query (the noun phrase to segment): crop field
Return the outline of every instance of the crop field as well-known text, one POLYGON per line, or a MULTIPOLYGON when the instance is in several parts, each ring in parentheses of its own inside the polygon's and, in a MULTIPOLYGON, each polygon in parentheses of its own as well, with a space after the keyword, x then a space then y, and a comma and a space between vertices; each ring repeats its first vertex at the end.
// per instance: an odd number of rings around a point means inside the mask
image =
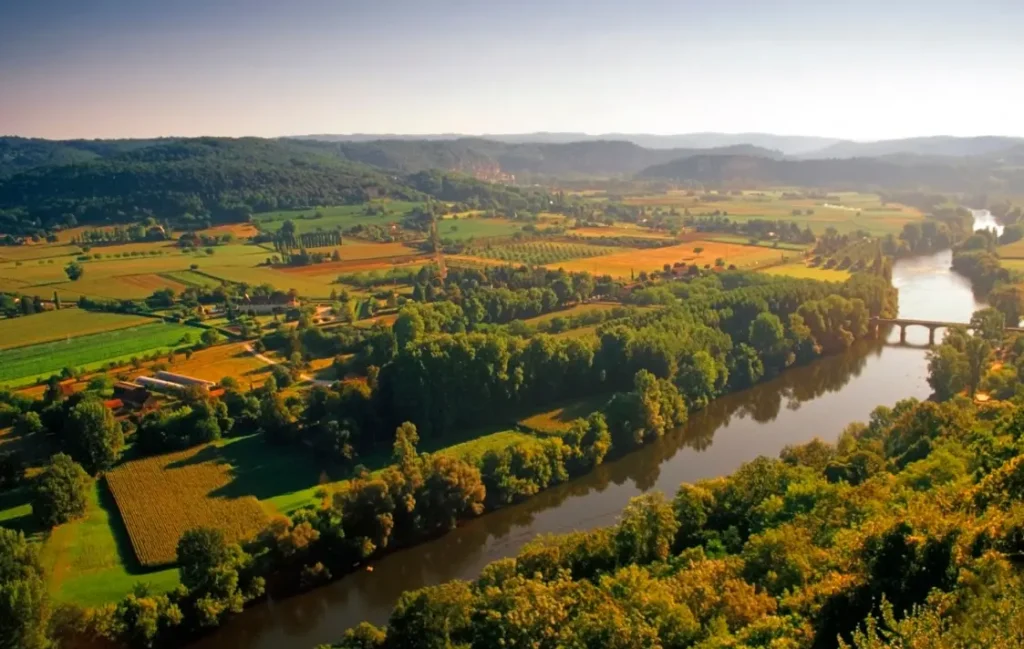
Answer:
POLYGON ((823 281, 843 282, 850 277, 850 273, 844 270, 829 269, 808 266, 799 262, 774 266, 767 268, 763 271, 767 274, 785 276, 806 279, 813 279, 823 281))
POLYGON ((231 465, 211 459, 210 446, 204 446, 180 452, 128 462, 108 473, 106 479, 126 526, 135 555, 141 565, 155 567, 175 562, 177 542, 185 531, 198 527, 213 527, 223 531, 231 541, 245 540, 257 533, 267 522, 266 512, 255 497, 249 496, 229 498, 217 494, 232 481, 231 465))
POLYGON ((723 195, 721 200, 703 200, 699 193, 689 197, 683 190, 654 195, 628 197, 623 201, 627 204, 655 208, 675 209, 680 212, 687 210, 694 216, 719 212, 733 220, 745 220, 754 218, 781 219, 809 225, 816 234, 822 234, 827 227, 834 227, 842 233, 863 229, 875 234, 899 233, 904 224, 923 219, 921 212, 914 208, 898 204, 883 204, 877 195, 857 192, 829 192, 836 202, 830 202, 820 198, 801 198, 783 197, 783 191, 746 191, 739 195, 723 195))
POLYGON ((361 241, 345 237, 341 245, 318 248, 309 248, 309 252, 322 252, 330 254, 337 250, 343 261, 401 257, 420 254, 420 250, 400 242, 392 242, 382 243, 361 241))
POLYGON ((593 238, 600 237, 624 237, 658 239, 672 239, 671 233, 659 230, 655 230, 628 223, 620 223, 613 226, 601 227, 584 227, 571 229, 568 232, 574 235, 593 238))
MULTIPOLYGON (((692 239, 702 239, 715 242, 748 245, 753 245, 781 250, 798 251, 802 252, 811 248, 813 244, 792 243, 777 241, 762 240, 755 243, 751 243, 750 238, 739 235, 708 233, 693 233, 692 239)), ((686 238, 690 239, 689 234, 686 238)))
POLYGON ((83 336, 154 323, 152 318, 141 316, 86 311, 75 308, 66 308, 59 311, 49 311, 29 316, 0 320, 0 350, 33 345, 72 337, 83 336))
POLYGON ((253 285, 268 284, 279 290, 286 291, 294 289, 303 297, 327 298, 333 288, 331 284, 336 275, 330 273, 322 278, 301 273, 293 273, 286 270, 266 267, 200 266, 200 272, 223 281, 253 285))
POLYGON ((682 262, 688 265, 713 265, 718 258, 722 258, 727 266, 734 264, 740 268, 755 268, 796 256, 793 252, 780 251, 762 247, 699 240, 668 247, 624 252, 548 265, 553 268, 561 268, 567 271, 584 271, 599 275, 610 275, 614 277, 629 278, 642 271, 661 271, 664 265, 682 262))
MULTIPOLYGON (((269 367, 246 350, 246 343, 227 343, 196 351, 188 360, 181 354, 175 356, 175 360, 167 367, 170 371, 206 380, 217 382, 226 377, 232 377, 238 380, 242 388, 248 388, 250 384, 254 387, 262 385, 269 373, 269 367)), ((138 374, 151 374, 152 370, 142 370, 138 374)), ((166 359, 162 359, 162 363, 167 363, 166 359)))
POLYGON ((383 213, 367 214, 367 205, 351 205, 309 208, 302 210, 288 210, 258 214, 254 217, 261 229, 277 232, 286 220, 292 220, 298 234, 319 231, 345 230, 358 225, 383 225, 400 221, 421 203, 404 201, 381 200, 370 203, 374 211, 383 210, 383 213), (318 213, 322 216, 316 219, 318 213))
POLYGON ((187 326, 161 322, 120 329, 0 351, 0 383, 15 386, 33 383, 36 379, 49 376, 66 367, 93 369, 110 361, 125 360, 133 356, 158 352, 163 353, 176 347, 186 333, 194 338, 198 337, 199 330, 187 326))
POLYGON ((165 278, 188 287, 209 288, 215 288, 221 285, 223 282, 196 271, 187 270, 185 271, 172 271, 160 274, 165 278))
POLYGON ((585 258, 622 252, 623 248, 572 243, 544 241, 532 241, 523 243, 506 243, 468 249, 463 252, 466 256, 533 265, 540 265, 581 258, 585 258))
POLYGON ((523 224, 504 219, 490 218, 477 218, 466 219, 444 219, 438 223, 438 234, 442 239, 461 240, 476 238, 509 236, 521 230, 523 224))
POLYGON ((566 318, 596 311, 606 311, 618 308, 623 308, 623 305, 618 303, 607 303, 596 302, 592 303, 577 305, 567 309, 552 312, 524 320, 526 323, 534 325, 553 320, 557 318, 566 318))
POLYGON ((6 246, 0 247, 0 261, 9 262, 21 262, 25 263, 29 261, 76 255, 82 250, 76 245, 62 245, 32 244, 20 246, 6 246))

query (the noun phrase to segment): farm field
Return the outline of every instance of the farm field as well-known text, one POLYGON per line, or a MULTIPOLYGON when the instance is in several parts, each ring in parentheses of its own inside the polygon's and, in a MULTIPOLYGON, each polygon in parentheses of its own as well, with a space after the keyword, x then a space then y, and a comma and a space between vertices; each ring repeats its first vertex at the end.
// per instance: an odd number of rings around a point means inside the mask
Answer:
POLYGON ((154 323, 151 317, 87 311, 75 308, 66 308, 22 317, 0 320, 0 350, 22 347, 72 337, 88 335, 154 323))
POLYGON ((141 565, 151 567, 166 565, 175 562, 177 542, 185 531, 198 527, 217 527, 232 541, 246 540, 259 531, 267 521, 266 513, 253 496, 227 497, 220 492, 232 482, 230 465, 220 462, 215 447, 204 446, 188 450, 129 462, 107 473, 106 479, 125 524, 136 557, 141 565))
POLYGON ((739 235, 722 234, 712 233, 694 233, 696 237, 704 240, 725 243, 748 245, 755 245, 780 250, 785 250, 802 252, 811 248, 814 244, 809 244, 791 243, 779 241, 759 241, 756 243, 751 243, 750 238, 739 235))
POLYGON ((572 229, 567 231, 569 234, 582 237, 594 238, 601 237, 625 237, 659 239, 673 239, 671 233, 663 231, 646 228, 628 223, 620 223, 613 226, 601 227, 581 227, 572 229))
POLYGON ((844 270, 828 269, 807 266, 800 262, 774 266, 764 269, 764 273, 772 275, 777 275, 805 279, 813 279, 823 281, 841 282, 849 279, 850 273, 844 270))
MULTIPOLYGON (((110 299, 139 299, 147 297, 155 290, 168 287, 178 292, 190 284, 178 280, 172 273, 190 272, 191 265, 196 265, 203 272, 213 269, 253 269, 271 256, 271 252, 257 246, 234 244, 215 247, 213 256, 203 252, 183 252, 164 243, 150 244, 126 244, 132 246, 154 246, 163 254, 128 257, 116 257, 104 252, 102 258, 82 262, 85 273, 78 281, 69 281, 63 267, 76 258, 72 256, 54 260, 44 260, 48 263, 26 262, 19 266, 14 263, 0 263, 0 290, 10 290, 49 299, 56 290, 63 299, 75 300, 81 295, 110 299)), ((113 246, 110 250, 125 246, 113 246)))
POLYGON ((526 429, 542 434, 557 434, 568 430, 572 422, 579 418, 585 418, 603 406, 609 400, 609 395, 598 395, 564 403, 544 412, 537 413, 519 420, 518 425, 526 429))
POLYGON ((81 250, 78 246, 74 245, 32 244, 28 245, 0 247, 0 262, 25 262, 80 254, 81 250))
POLYGON ((326 299, 334 287, 332 283, 336 276, 328 271, 322 276, 290 272, 286 270, 267 267, 208 266, 202 266, 199 270, 204 274, 222 281, 253 285, 268 284, 281 291, 288 291, 294 288, 301 296, 306 297, 326 299))
POLYGON ((627 197, 623 201, 627 204, 655 208, 674 208, 679 211, 688 210, 692 216, 719 211, 733 220, 745 220, 754 218, 781 219, 809 225, 816 234, 822 234, 827 227, 835 227, 841 234, 863 229, 877 235, 898 234, 906 223, 923 219, 923 214, 914 208, 898 204, 882 204, 878 195, 854 192, 830 192, 829 196, 837 198, 839 202, 831 203, 823 199, 801 198, 783 198, 783 190, 767 191, 746 191, 739 195, 723 196, 722 200, 703 201, 699 194, 688 196, 687 192, 675 191, 655 195, 627 197), (799 210, 801 214, 794 214, 794 210, 799 210))
POLYGON ((1024 239, 1015 242, 997 247, 996 251, 1001 258, 1008 259, 1024 259, 1024 239))
POLYGON ((163 353, 176 347, 186 333, 196 339, 200 333, 198 329, 182 325, 159 322, 63 340, 0 351, 0 383, 12 387, 34 383, 39 377, 48 377, 66 367, 94 369, 111 361, 126 360, 133 356, 158 352, 163 353))
POLYGON ((612 254, 630 249, 585 244, 549 241, 533 241, 520 243, 504 243, 479 247, 472 247, 464 251, 462 256, 516 263, 531 264, 547 264, 581 258, 612 254))
POLYGON ((216 279, 203 274, 200 272, 189 270, 183 271, 172 271, 159 274, 172 281, 188 287, 215 288, 223 283, 216 279))
POLYGON ((342 261, 403 257, 420 254, 420 250, 401 242, 389 242, 383 243, 362 241, 351 238, 344 238, 341 245, 315 248, 309 248, 309 252, 320 252, 331 254, 335 250, 339 251, 342 261))
POLYGON ((523 224, 504 219, 490 218, 477 218, 466 219, 444 219, 438 223, 438 234, 441 239, 460 240, 465 240, 473 238, 496 237, 509 236, 522 230, 523 224))
POLYGON ((254 217, 259 227, 272 232, 278 231, 286 220, 292 220, 298 234, 318 231, 344 230, 359 225, 382 225, 400 221, 415 208, 422 204, 417 202, 382 200, 370 202, 372 208, 385 210, 383 214, 367 215, 367 205, 354 205, 317 207, 300 210, 288 210, 259 214, 254 217), (321 214, 323 218, 314 218, 317 213, 321 214))
MULTIPOLYGON (((196 351, 188 360, 182 355, 176 355, 173 363, 167 363, 166 359, 161 359, 163 363, 168 364, 169 371, 211 381, 217 382, 226 377, 232 377, 239 381, 242 388, 248 389, 250 383, 254 388, 262 385, 269 373, 269 367, 258 359, 246 349, 246 343, 227 343, 196 351)), ((138 372, 131 372, 131 376, 137 375, 152 374, 151 369, 138 372)))
MULTIPOLYGON (((661 271, 664 265, 683 262, 689 265, 713 265, 717 258, 723 258, 727 265, 735 264, 738 268, 754 268, 783 260, 788 253, 763 247, 698 240, 674 246, 625 252, 549 265, 549 268, 571 271, 584 271, 599 275, 610 275, 614 277, 629 278, 642 271, 661 271), (694 250, 698 248, 702 250, 698 253, 694 250)), ((795 253, 789 252, 791 258, 795 253)))
POLYGON ((1001 265, 1005 268, 1017 271, 1024 271, 1024 259, 1010 258, 1002 258, 1000 261, 1001 265))

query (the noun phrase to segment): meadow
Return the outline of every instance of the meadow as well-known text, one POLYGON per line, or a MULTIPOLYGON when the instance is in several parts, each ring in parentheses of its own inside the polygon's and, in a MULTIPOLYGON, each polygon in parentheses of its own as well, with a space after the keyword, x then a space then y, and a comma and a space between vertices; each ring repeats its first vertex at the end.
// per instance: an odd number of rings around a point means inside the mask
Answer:
POLYGON ((584 271, 599 275, 608 275, 621 278, 631 278, 640 272, 661 271, 665 264, 674 265, 677 261, 689 265, 713 265, 718 258, 723 258, 727 266, 735 264, 739 268, 756 268, 783 261, 788 257, 793 257, 794 253, 762 247, 700 240, 674 246, 624 252, 548 265, 552 269, 560 268, 571 272, 584 271))
POLYGON ((552 312, 524 320, 528 324, 535 325, 550 321, 559 318, 567 318, 597 311, 606 311, 618 308, 623 308, 622 304, 608 302, 610 303, 592 302, 594 303, 579 304, 570 308, 552 312))
POLYGON ((438 234, 441 239, 458 240, 493 237, 506 237, 522 230, 523 224, 505 219, 476 217, 465 219, 445 219, 440 221, 438 225, 438 234))
POLYGON ((878 195, 858 192, 828 192, 830 199, 785 197, 786 190, 766 190, 762 191, 745 191, 740 194, 723 195, 720 200, 704 200, 700 193, 672 191, 661 194, 625 197, 624 204, 652 208, 675 209, 681 213, 688 211, 693 217, 718 211, 732 220, 742 221, 756 218, 792 221, 808 226, 817 234, 822 234, 830 226, 842 233, 863 229, 875 235, 898 234, 906 223, 922 220, 924 215, 916 208, 894 203, 883 204, 878 195))
POLYGON ((134 356, 155 353, 164 353, 178 346, 187 333, 195 341, 201 333, 199 329, 177 324, 155 322, 134 327, 120 329, 0 351, 0 383, 12 387, 29 384, 58 372, 67 367, 82 369, 94 369, 113 361, 127 360, 134 356))
POLYGON ((149 317, 87 311, 75 308, 65 308, 22 317, 0 320, 0 350, 22 347, 73 337, 95 334, 147 324, 151 324, 155 321, 149 317))
POLYGON ((232 541, 247 540, 263 528, 267 521, 266 512, 253 496, 225 497, 218 493, 232 482, 231 466, 217 460, 216 447, 203 446, 180 452, 131 461, 107 473, 106 479, 126 527, 136 558, 142 566, 153 567, 175 563, 177 542, 185 531, 199 527, 217 527, 232 541))
POLYGON ((609 395, 598 395, 559 404, 548 410, 530 415, 516 422, 521 428, 541 434, 558 434, 567 431, 573 421, 579 418, 585 418, 602 407, 609 400, 609 395))
POLYGON ((1024 259, 1024 239, 1021 239, 1012 243, 1000 246, 996 250, 1000 257, 1006 259, 1024 259))
POLYGON ((345 230, 358 225, 376 225, 381 226, 391 223, 399 222, 415 208, 423 205, 417 202, 386 200, 376 200, 368 204, 318 207, 299 210, 278 211, 259 214, 254 217, 259 228, 272 232, 277 232, 288 219, 294 223, 297 234, 319 231, 345 230), (374 214, 367 214, 368 207, 373 210, 374 214), (321 217, 315 218, 318 213, 321 217))

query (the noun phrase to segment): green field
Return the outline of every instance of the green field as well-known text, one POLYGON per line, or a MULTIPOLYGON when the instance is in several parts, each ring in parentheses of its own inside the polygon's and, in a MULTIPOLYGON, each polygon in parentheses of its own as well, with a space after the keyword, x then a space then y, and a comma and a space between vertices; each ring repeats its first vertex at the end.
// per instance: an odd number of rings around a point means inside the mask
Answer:
POLYGON ((290 210, 271 212, 255 215, 255 220, 262 229, 274 232, 280 229, 286 220, 292 220, 298 234, 319 231, 345 230, 358 225, 383 225, 399 221, 416 207, 423 205, 417 202, 382 200, 373 202, 369 205, 385 210, 383 214, 367 214, 367 205, 355 205, 320 207, 297 210, 290 210), (323 218, 314 218, 317 213, 321 214, 323 218))
POLYGON ((163 277, 190 287, 205 288, 216 288, 224 283, 219 280, 196 271, 187 270, 185 271, 172 271, 160 274, 163 277))
POLYGON ((596 311, 606 311, 618 308, 624 308, 622 304, 614 303, 591 303, 577 305, 570 308, 552 312, 531 318, 526 319, 524 322, 534 325, 553 320, 557 318, 566 318, 596 311))
POLYGON ((45 378, 67 367, 93 369, 111 361, 126 360, 134 356, 156 352, 164 352, 176 347, 187 332, 196 341, 202 330, 182 325, 159 322, 135 327, 0 351, 0 383, 14 387, 33 383, 39 378, 45 378))
POLYGON ((591 257, 620 252, 624 249, 581 243, 571 243, 551 241, 530 241, 518 243, 513 242, 469 248, 461 253, 468 256, 511 262, 538 265, 556 263, 573 259, 591 257))
POLYGON ((811 248, 813 244, 805 244, 768 241, 758 241, 755 243, 751 243, 750 238, 739 235, 722 234, 712 233, 702 233, 702 237, 709 241, 761 246, 775 249, 795 251, 803 251, 811 248))
POLYGON ((438 225, 438 234, 442 239, 463 240, 474 238, 509 236, 522 230, 522 224, 517 223, 503 219, 490 219, 477 217, 466 219, 444 219, 438 225))
POLYGON ((597 395, 562 403, 546 411, 533 414, 518 421, 518 425, 528 430, 534 431, 540 434, 555 434, 565 432, 574 420, 587 417, 598 410, 609 401, 609 395, 597 395))
POLYGON ((148 317, 100 312, 93 312, 75 308, 66 308, 23 317, 0 320, 0 350, 21 347, 79 336, 101 333, 140 325, 154 323, 153 319, 148 317))

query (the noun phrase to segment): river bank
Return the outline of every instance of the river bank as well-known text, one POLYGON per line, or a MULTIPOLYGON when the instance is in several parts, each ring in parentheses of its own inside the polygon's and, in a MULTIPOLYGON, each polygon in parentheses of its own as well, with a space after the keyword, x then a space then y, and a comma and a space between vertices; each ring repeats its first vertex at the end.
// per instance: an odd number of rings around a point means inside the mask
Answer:
MULTIPOLYGON (((344 630, 364 620, 383 623, 401 592, 452 579, 473 579, 488 562, 515 554, 522 545, 539 534, 566 532, 612 524, 630 498, 653 488, 673 493, 680 483, 727 474, 760 455, 776 456, 784 446, 820 437, 832 442, 849 422, 866 419, 874 407, 910 397, 928 397, 926 354, 922 348, 893 346, 892 342, 864 341, 841 355, 823 359, 747 390, 721 398, 693 416, 687 425, 653 444, 600 467, 592 473, 546 491, 520 504, 495 511, 465 524, 441 538, 391 554, 373 564, 374 571, 355 573, 324 587, 282 600, 269 600, 251 608, 192 646, 196 649, 230 646, 251 649, 306 647, 339 639, 344 630)), ((978 306, 967 280, 950 271, 951 251, 899 261, 894 268, 893 283, 900 291, 900 316, 965 321, 978 306)), ((909 345, 925 345, 928 331, 908 331, 909 345)))

